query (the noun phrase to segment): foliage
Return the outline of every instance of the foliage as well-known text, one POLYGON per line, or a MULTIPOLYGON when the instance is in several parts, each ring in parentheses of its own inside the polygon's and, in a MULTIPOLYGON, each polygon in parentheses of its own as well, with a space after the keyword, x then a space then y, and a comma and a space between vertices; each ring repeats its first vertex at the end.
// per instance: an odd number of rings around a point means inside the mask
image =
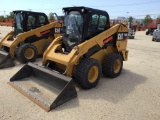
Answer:
POLYGON ((158 23, 160 23, 160 14, 157 18, 158 23))
POLYGON ((138 21, 136 21, 136 24, 140 25, 140 22, 138 21))
POLYGON ((4 16, 0 16, 0 21, 4 21, 4 16))
POLYGON ((12 12, 10 12, 10 14, 5 16, 1 15, 0 17, 0 21, 3 21, 4 23, 5 19, 14 19, 14 13, 12 12))
POLYGON ((8 19, 14 19, 14 13, 12 12, 10 12, 10 14, 5 17, 8 19))
POLYGON ((152 19, 150 15, 146 15, 143 21, 143 22, 146 26, 148 22, 152 22, 152 19))
POLYGON ((55 18, 52 12, 50 13, 49 14, 48 18, 49 16, 49 20, 53 21, 51 22, 55 21, 55 18))
POLYGON ((127 19, 129 20, 127 21, 132 23, 133 21, 133 17, 131 16, 127 19))

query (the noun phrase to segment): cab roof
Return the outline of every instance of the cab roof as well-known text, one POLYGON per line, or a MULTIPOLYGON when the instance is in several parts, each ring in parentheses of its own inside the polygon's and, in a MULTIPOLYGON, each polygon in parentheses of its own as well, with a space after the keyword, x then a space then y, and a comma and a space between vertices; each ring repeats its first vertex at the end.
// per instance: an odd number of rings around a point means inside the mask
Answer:
POLYGON ((105 14, 109 14, 105 11, 104 10, 100 10, 92 8, 81 6, 77 6, 75 7, 65 7, 62 9, 66 11, 75 10, 80 10, 84 9, 86 11, 92 12, 96 12, 105 14))
POLYGON ((16 13, 22 13, 20 12, 24 13, 28 13, 41 14, 46 14, 42 12, 36 12, 30 11, 20 10, 16 10, 12 12, 15 14, 16 13))

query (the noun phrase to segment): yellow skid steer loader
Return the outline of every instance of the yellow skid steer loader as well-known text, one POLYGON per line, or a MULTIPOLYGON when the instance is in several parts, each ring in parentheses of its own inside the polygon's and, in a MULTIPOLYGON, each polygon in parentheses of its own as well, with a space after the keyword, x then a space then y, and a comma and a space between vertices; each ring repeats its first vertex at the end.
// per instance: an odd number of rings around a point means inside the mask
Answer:
POLYGON ((38 56, 39 55, 43 55, 44 50, 47 48, 48 44, 58 36, 60 36, 60 32, 62 25, 62 24, 57 21, 49 24, 48 18, 47 18, 46 14, 38 12, 26 11, 18 10, 20 11, 13 11, 14 15, 15 13, 14 24, 14 30, 7 34, 0 42, 0 68, 2 68, 14 66, 14 64, 13 60, 15 57, 16 56, 21 62, 25 63, 30 61, 31 62, 35 61, 35 60, 38 56))
POLYGON ((10 80, 9 84, 45 110, 48 111, 72 99, 77 96, 77 93, 73 81, 78 83, 82 88, 86 89, 90 89, 96 87, 100 79, 102 73, 107 77, 115 78, 120 75, 123 65, 123 61, 126 61, 128 57, 128 50, 126 50, 127 44, 128 34, 128 30, 125 24, 117 24, 111 27, 110 26, 108 13, 105 11, 84 7, 68 7, 63 9, 65 14, 64 21, 64 25, 62 31, 63 32, 62 36, 55 38, 48 48, 46 50, 43 55, 43 67, 30 63, 26 65, 13 76, 10 80))

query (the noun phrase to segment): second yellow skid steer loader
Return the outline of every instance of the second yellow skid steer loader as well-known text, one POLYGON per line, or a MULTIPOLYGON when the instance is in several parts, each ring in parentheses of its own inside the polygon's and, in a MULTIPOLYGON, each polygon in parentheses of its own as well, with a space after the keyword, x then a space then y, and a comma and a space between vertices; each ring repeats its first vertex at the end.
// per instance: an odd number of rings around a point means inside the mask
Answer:
POLYGON ((43 53, 48 44, 52 41, 55 37, 60 36, 60 30, 62 26, 63 25, 58 22, 59 21, 53 22, 49 24, 48 18, 47 18, 46 14, 38 12, 26 11, 19 10, 17 11, 13 11, 14 15, 15 13, 14 26, 14 30, 7 34, 0 42, 0 68, 2 68, 14 66, 14 64, 13 60, 15 57, 16 56, 21 62, 25 63, 31 61, 31 62, 35 60, 36 59, 38 55, 43 55, 43 53))
POLYGON ((65 12, 63 32, 62 36, 55 38, 53 41, 44 53, 43 58, 43 67, 29 63, 16 73, 10 80, 9 84, 45 110, 48 111, 68 101, 77 96, 77 92, 73 83, 73 80, 79 84, 82 88, 86 89, 90 89, 97 86, 100 79, 102 73, 108 77, 114 78, 120 75, 123 65, 123 61, 126 61, 128 57, 128 50, 126 50, 127 44, 128 35, 128 31, 127 27, 123 24, 118 24, 111 27, 110 26, 108 13, 105 11, 84 7, 68 7, 63 9, 64 13, 65 12))

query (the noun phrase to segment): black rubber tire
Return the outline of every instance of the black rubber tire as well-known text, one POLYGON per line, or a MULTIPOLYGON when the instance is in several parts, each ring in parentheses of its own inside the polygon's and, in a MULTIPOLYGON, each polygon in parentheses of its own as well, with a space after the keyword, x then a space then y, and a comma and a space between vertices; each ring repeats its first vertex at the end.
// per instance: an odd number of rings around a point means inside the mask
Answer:
POLYGON ((52 42, 48 42, 44 45, 43 50, 43 52, 48 48, 51 43, 52 42))
POLYGON ((155 41, 155 42, 159 42, 157 38, 155 41))
POLYGON ((146 31, 146 35, 150 34, 149 33, 149 31, 146 31))
POLYGON ((107 56, 106 57, 104 60, 104 62, 102 66, 102 71, 103 75, 107 77, 114 78, 120 75, 121 71, 122 71, 123 63, 123 59, 121 55, 116 53, 111 53, 113 54, 110 54, 107 56), (121 63, 121 65, 119 70, 116 74, 114 71, 114 65, 117 59, 118 60, 119 59, 121 63))
POLYGON ((130 36, 127 38, 131 39, 134 39, 134 36, 130 36))
POLYGON ((156 39, 152 38, 152 41, 156 41, 156 39))
POLYGON ((17 57, 22 63, 33 62, 35 61, 38 56, 38 52, 37 48, 33 45, 29 43, 24 43, 26 44, 22 44, 21 47, 20 45, 17 51, 17 57), (34 55, 31 59, 27 59, 24 54, 25 50, 27 49, 30 48, 34 51, 34 55))
POLYGON ((77 65, 75 74, 74 75, 74 80, 84 89, 90 89, 96 87, 100 79, 102 73, 102 69, 100 64, 99 61, 92 58, 88 58, 83 60, 77 65), (98 69, 98 73, 97 78, 93 83, 89 82, 88 77, 88 75, 90 68, 94 67, 92 66, 96 66, 98 69))

